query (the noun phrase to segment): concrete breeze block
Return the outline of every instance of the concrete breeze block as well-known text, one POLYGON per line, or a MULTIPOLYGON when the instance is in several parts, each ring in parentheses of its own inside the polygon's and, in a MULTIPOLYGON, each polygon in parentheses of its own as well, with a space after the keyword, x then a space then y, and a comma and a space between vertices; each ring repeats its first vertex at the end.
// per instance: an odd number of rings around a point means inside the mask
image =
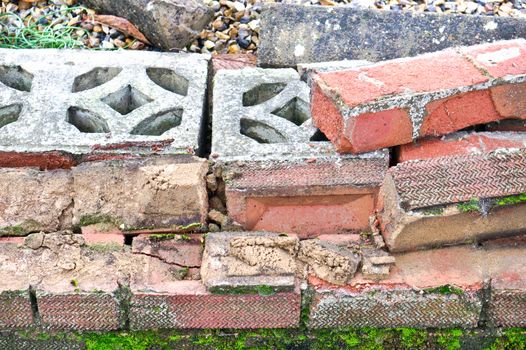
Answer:
POLYGON ((506 119, 526 119, 526 40, 518 39, 468 47, 446 50, 414 57, 382 62, 376 64, 335 72, 321 72, 312 78, 314 83, 311 101, 313 121, 335 145, 339 152, 359 153, 407 143, 426 136, 440 136, 475 125, 506 119))
POLYGON ((135 154, 156 152, 171 153, 191 153, 198 149, 203 112, 209 56, 203 55, 125 51, 106 52, 59 50, 13 50, 1 49, 0 54, 0 159, 13 153, 63 151, 76 154, 131 152, 135 154))
POLYGON ((526 229, 526 204, 520 200, 505 200, 509 196, 516 196, 526 192, 526 149, 497 150, 490 153, 452 156, 404 162, 390 168, 380 190, 378 205, 378 216, 381 231, 387 245, 391 251, 404 251, 448 244, 473 242, 489 238, 523 234, 526 229))
POLYGON ((294 232, 306 237, 326 233, 341 233, 368 228, 367 218, 373 211, 375 194, 388 166, 388 153, 384 150, 359 156, 337 154, 331 143, 313 127, 309 110, 309 89, 306 83, 300 81, 298 73, 291 69, 268 69, 245 68, 241 70, 219 71, 214 80, 214 100, 212 146, 212 157, 224 167, 223 176, 226 183, 227 208, 231 219, 240 224, 247 230, 263 230, 279 232, 294 232))

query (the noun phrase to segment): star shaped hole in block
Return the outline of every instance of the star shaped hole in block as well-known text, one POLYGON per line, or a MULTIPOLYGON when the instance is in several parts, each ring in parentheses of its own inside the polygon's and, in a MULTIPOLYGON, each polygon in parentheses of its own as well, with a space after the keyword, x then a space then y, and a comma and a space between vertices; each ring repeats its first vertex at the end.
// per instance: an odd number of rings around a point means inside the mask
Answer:
POLYGON ((126 115, 132 112, 136 109, 154 100, 132 86, 128 85, 115 92, 110 94, 102 99, 103 102, 122 115, 126 115))

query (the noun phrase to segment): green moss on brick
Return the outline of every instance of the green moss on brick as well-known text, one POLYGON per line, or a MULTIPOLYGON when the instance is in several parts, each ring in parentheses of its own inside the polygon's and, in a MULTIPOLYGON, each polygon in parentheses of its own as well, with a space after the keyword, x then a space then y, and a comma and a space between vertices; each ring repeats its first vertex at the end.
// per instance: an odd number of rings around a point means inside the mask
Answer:
POLYGON ((463 295, 464 291, 461 289, 451 285, 442 285, 444 286, 440 286, 432 288, 425 289, 424 292, 429 293, 447 295, 463 295))
POLYGON ((512 205, 522 203, 526 203, 526 193, 522 193, 522 194, 511 196, 504 197, 499 199, 496 201, 496 205, 499 206, 512 205))
POLYGON ((467 202, 457 204, 457 206, 458 210, 464 213, 471 212, 476 212, 480 210, 480 204, 478 199, 474 198, 467 202))
POLYGON ((258 294, 262 296, 270 296, 274 294, 279 291, 277 288, 271 286, 263 285, 258 286, 228 287, 212 287, 208 290, 214 294, 232 294, 236 295, 249 294, 258 294))
POLYGON ((110 224, 114 225, 118 227, 122 224, 122 220, 119 219, 106 214, 93 214, 89 215, 84 215, 81 217, 79 222, 80 226, 87 226, 91 225, 104 223, 105 224, 110 224))

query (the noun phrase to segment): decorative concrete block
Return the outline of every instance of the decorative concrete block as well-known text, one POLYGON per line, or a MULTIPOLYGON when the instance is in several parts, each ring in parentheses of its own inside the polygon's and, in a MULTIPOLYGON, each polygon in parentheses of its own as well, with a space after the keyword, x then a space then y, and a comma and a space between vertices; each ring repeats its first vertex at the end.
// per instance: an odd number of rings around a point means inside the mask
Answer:
POLYGON ((0 150, 0 159, 8 156, 12 157, 12 153, 63 151, 75 154, 106 153, 193 153, 199 146, 200 130, 202 121, 207 77, 208 56, 202 55, 123 51, 109 52, 54 50, 10 50, 2 49, 0 53, 0 150))
POLYGON ((312 126, 309 104, 309 89, 306 83, 301 81, 297 72, 290 69, 269 70, 246 68, 241 70, 219 71, 214 80, 214 103, 212 149, 212 157, 224 167, 223 176, 226 183, 227 208, 230 218, 248 230, 265 230, 279 232, 294 232, 306 237, 327 233, 344 233, 366 229, 368 217, 372 213, 377 186, 382 180, 388 165, 388 153, 384 150, 359 156, 339 155, 321 133, 312 126))

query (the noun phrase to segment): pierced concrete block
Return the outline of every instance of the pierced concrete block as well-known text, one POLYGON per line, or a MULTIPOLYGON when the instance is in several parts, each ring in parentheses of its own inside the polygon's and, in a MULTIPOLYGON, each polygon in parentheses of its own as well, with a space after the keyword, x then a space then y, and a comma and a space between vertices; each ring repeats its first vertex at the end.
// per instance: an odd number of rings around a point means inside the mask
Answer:
POLYGON ((373 211, 375 194, 388 166, 388 153, 384 150, 358 156, 337 154, 333 146, 312 124, 310 113, 310 91, 308 85, 301 80, 298 73, 291 69, 268 69, 246 68, 241 70, 224 70, 217 73, 214 82, 214 101, 212 147, 212 157, 224 166, 223 178, 226 182, 227 206, 230 218, 248 230, 258 230, 280 232, 292 232, 307 236, 329 233, 341 233, 366 229, 368 217, 373 211))
POLYGON ((256 290, 262 286, 271 287, 275 290, 282 290, 289 291, 294 289, 296 268, 295 258, 298 246, 298 239, 294 237, 281 236, 277 234, 264 232, 220 232, 207 235, 201 270, 201 275, 204 285, 212 292, 226 292, 234 290, 256 290))
POLYGON ((207 76, 208 56, 203 55, 121 51, 110 52, 53 50, 0 50, 0 152, 29 152, 62 151, 78 154, 110 151, 116 153, 131 151, 135 153, 150 152, 178 153, 196 150, 199 144, 207 76))

